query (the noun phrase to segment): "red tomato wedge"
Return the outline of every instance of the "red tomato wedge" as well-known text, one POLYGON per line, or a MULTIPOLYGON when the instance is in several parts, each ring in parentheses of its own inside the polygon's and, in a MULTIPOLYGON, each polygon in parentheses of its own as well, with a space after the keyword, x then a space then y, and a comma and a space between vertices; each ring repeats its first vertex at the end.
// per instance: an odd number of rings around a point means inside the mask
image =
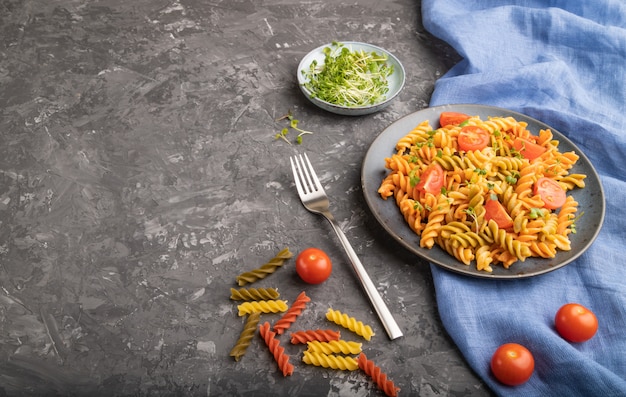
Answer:
POLYGON ((532 161, 543 154, 547 149, 544 147, 528 140, 521 138, 517 137, 514 141, 512 146, 525 158, 532 161))
POLYGON ((507 212, 503 205, 496 199, 488 199, 484 205, 485 211, 485 219, 488 221, 492 219, 495 221, 499 228, 503 229, 507 229, 513 227, 513 220, 507 212))
POLYGON ((466 114, 457 112, 441 112, 439 120, 441 128, 449 125, 457 125, 470 118, 470 116, 466 114))
POLYGON ((544 202, 544 207, 553 210, 561 207, 566 202, 566 192, 555 180, 545 177, 540 177, 535 184, 533 191, 535 195, 539 195, 544 202))
POLYGON ((441 166, 437 163, 432 163, 421 174, 419 183, 414 188, 420 191, 430 193, 434 195, 439 194, 441 190, 445 183, 445 172, 441 166))
POLYGON ((479 127, 475 126, 466 126, 461 129, 457 139, 458 141, 459 148, 464 151, 474 151, 481 150, 488 146, 490 142, 490 136, 489 132, 479 127))

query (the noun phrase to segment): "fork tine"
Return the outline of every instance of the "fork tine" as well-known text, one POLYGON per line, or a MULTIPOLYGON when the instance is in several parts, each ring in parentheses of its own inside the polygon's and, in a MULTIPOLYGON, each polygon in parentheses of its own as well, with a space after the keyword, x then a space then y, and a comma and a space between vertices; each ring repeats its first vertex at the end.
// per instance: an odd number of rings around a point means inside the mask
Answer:
POLYGON ((291 167, 292 165, 292 170, 297 190, 300 197, 303 197, 305 193, 304 192, 302 185, 301 178, 299 175, 299 168, 300 168, 297 157, 295 157, 295 164, 294 161, 294 157, 290 157, 291 167))
POLYGON ((313 190, 322 191, 323 193, 323 188, 321 183, 316 174, 311 162, 310 162, 306 153, 304 153, 304 157, 308 166, 307 168, 310 170, 311 174, 312 182, 310 178, 309 181, 313 190))

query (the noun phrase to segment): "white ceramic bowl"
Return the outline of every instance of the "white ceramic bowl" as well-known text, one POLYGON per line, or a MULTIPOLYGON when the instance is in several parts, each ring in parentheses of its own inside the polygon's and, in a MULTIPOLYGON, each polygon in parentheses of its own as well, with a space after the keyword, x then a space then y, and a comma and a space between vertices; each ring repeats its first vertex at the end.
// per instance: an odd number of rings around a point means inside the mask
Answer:
POLYGON ((364 106, 352 107, 334 104, 320 99, 312 97, 311 92, 303 85, 308 81, 301 71, 308 70, 312 62, 316 60, 319 65, 323 65, 325 60, 324 48, 333 46, 330 43, 319 47, 308 53, 301 61, 298 67, 297 73, 297 77, 300 88, 304 94, 312 103, 321 108, 336 114, 345 115, 356 116, 369 114, 377 112, 388 106, 395 97, 399 94, 403 87, 405 82, 405 72, 404 68, 400 62, 394 55, 380 47, 365 43, 349 41, 343 42, 339 42, 349 49, 354 50, 363 50, 369 52, 374 52, 387 55, 387 63, 393 66, 393 73, 387 78, 389 91, 385 94, 385 99, 375 104, 364 106))

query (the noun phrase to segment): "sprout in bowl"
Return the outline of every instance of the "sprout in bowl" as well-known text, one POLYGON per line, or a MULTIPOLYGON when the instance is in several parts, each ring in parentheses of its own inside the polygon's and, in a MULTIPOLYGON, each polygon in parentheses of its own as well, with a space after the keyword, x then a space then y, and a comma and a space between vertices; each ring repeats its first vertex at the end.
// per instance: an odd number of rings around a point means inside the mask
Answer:
POLYGON ((368 44, 356 42, 334 42, 311 51, 303 58, 298 68, 298 80, 301 90, 309 100, 319 107, 337 114, 348 115, 362 115, 376 112, 386 107, 399 93, 403 87, 405 79, 404 68, 395 56, 382 48, 368 44))

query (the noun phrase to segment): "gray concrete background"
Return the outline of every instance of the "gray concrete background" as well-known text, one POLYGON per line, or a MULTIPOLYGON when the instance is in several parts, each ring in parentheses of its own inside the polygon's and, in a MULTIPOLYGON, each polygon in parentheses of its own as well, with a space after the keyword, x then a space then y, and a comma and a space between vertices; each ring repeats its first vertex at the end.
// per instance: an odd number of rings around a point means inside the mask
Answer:
MULTIPOLYGON (((335 263, 331 279, 314 287, 299 281, 293 260, 254 287, 278 287, 282 298, 291 302, 303 290, 313 299, 292 329, 336 328, 323 317, 329 307, 342 310, 373 326, 376 336, 362 347, 407 396, 489 396, 486 386, 475 376, 445 332, 438 317, 429 266, 396 244, 373 219, 360 191, 360 168, 365 152, 378 133, 399 118, 427 106, 435 81, 458 59, 453 52, 422 29, 419 1, 403 0, 384 2, 371 0, 343 1, 237 0, 232 1, 2 0, 0 4, 0 359, 0 395, 207 396, 371 396, 383 395, 363 373, 319 368, 301 363, 301 346, 290 345, 284 336, 280 339, 296 368, 293 376, 283 377, 261 339, 255 336, 247 354, 237 363, 228 355, 245 322, 228 296, 238 274, 261 265, 286 246, 296 253, 312 245, 326 251, 335 263), (334 40, 364 41, 389 49, 403 62, 407 75, 406 88, 388 109, 373 115, 354 118, 333 115, 313 107, 299 91, 296 81, 297 63, 309 50, 334 40), (326 221, 302 208, 291 179, 288 156, 306 151, 311 157, 332 201, 332 210, 406 335, 390 342, 360 288, 339 243, 326 221), (291 110, 302 128, 316 132, 298 146, 273 139, 286 123, 275 120, 291 110)), ((261 321, 274 321, 280 315, 263 315, 261 321)), ((344 339, 360 340, 346 331, 344 339)))

